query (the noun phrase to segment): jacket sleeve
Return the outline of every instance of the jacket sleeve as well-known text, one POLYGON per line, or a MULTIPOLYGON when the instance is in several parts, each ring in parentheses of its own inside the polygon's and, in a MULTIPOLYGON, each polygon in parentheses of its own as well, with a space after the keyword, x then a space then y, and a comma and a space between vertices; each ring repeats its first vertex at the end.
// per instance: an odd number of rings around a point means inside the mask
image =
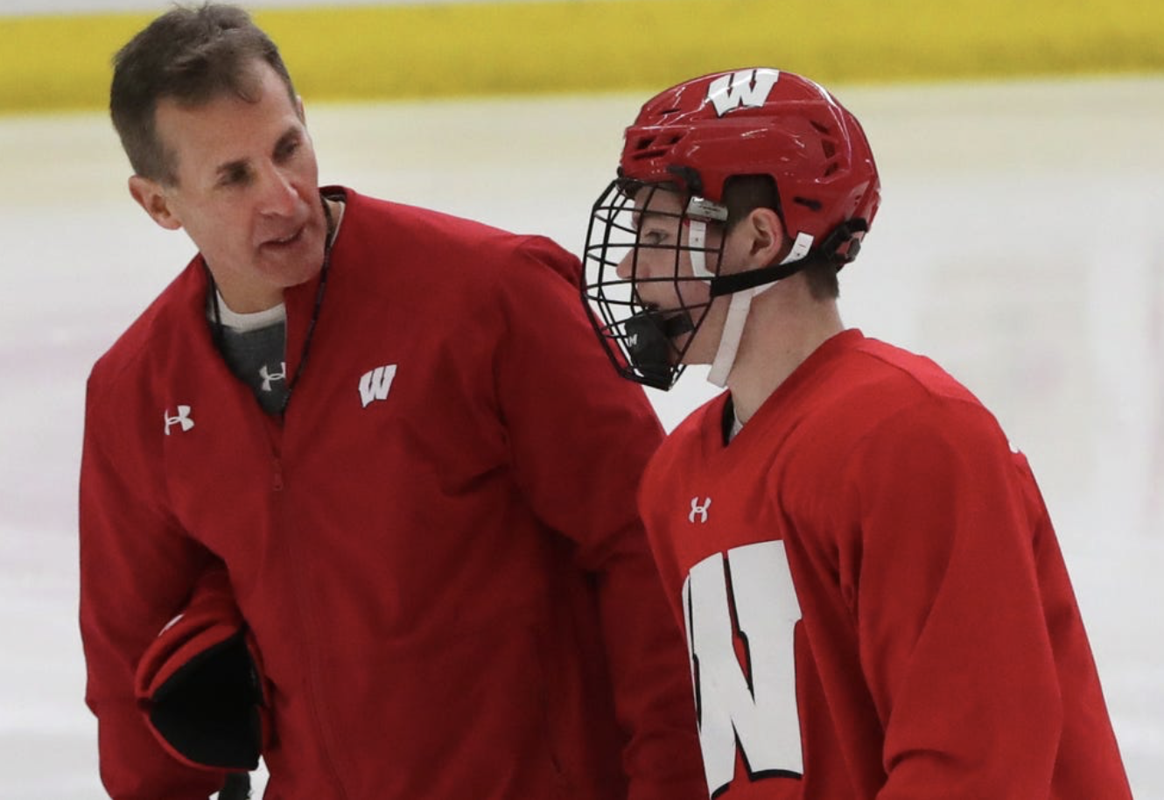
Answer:
POLYGON ((636 507, 636 492, 643 468, 663 437, 661 427, 641 388, 617 376, 586 318, 580 298, 578 261, 548 240, 535 238, 523 247, 501 291, 506 330, 496 364, 496 381, 519 480, 539 518, 574 542, 575 561, 596 577, 602 629, 613 684, 616 715, 629 738, 622 757, 633 800, 705 798, 685 643, 669 609, 636 507))
POLYGON ((101 778, 109 795, 116 800, 154 800, 163 797, 175 800, 204 800, 223 785, 224 772, 197 770, 181 765, 163 750, 150 732, 134 697, 134 674, 140 658, 161 629, 183 607, 196 578, 209 562, 209 553, 191 540, 165 511, 164 492, 156 470, 150 469, 130 423, 106 414, 92 377, 89 386, 80 481, 80 624, 87 669, 86 703, 97 717, 101 778))
POLYGON ((1040 550, 1054 546, 1054 535, 1040 502, 1031 503, 1030 476, 1018 467, 1004 435, 988 412, 969 401, 931 398, 890 418, 860 444, 843 473, 848 517, 860 519, 860 530, 849 545, 858 567, 853 595, 862 667, 884 729, 883 767, 888 777, 878 800, 919 797, 1024 799, 1049 797, 1064 724, 1064 703, 1048 621, 1067 622, 1084 635, 1064 571, 1056 584, 1040 584, 1040 550))

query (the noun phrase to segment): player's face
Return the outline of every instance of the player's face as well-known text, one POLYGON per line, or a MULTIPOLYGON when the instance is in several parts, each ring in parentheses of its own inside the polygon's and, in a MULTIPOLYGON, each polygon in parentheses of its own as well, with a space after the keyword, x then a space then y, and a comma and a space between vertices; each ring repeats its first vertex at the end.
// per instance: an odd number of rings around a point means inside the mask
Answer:
POLYGON ((184 228, 203 255, 229 307, 240 312, 262 310, 281 303, 283 289, 308 281, 321 268, 327 228, 318 186, 318 170, 312 142, 305 127, 301 104, 292 101, 282 80, 268 64, 255 61, 259 85, 258 102, 248 102, 229 93, 197 107, 182 106, 171 100, 161 100, 155 113, 158 135, 176 164, 176 183, 170 187, 135 176, 130 182, 135 197, 159 224, 171 229, 184 228))
MULTIPOLYGON (((707 281, 696 277, 690 251, 690 227, 682 216, 684 208, 681 196, 671 191, 653 190, 648 185, 635 194, 635 223, 637 230, 637 246, 618 264, 617 273, 621 279, 633 281, 635 293, 644 305, 668 318, 687 313, 698 327, 694 333, 681 333, 672 340, 678 352, 683 352, 683 363, 710 363, 718 343, 718 329, 726 305, 721 298, 712 301, 707 281)), ((713 273, 717 272, 720 225, 708 225, 704 252, 705 269, 713 273)))

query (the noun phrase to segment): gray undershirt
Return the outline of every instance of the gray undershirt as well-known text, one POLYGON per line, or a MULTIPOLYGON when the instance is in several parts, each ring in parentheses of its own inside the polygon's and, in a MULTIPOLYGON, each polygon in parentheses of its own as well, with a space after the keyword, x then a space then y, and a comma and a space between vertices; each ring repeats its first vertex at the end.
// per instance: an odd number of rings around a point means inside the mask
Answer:
MULTIPOLYGON (((285 342, 286 334, 285 311, 283 306, 254 314, 237 314, 229 310, 221 298, 217 296, 222 327, 219 339, 221 352, 232 373, 250 387, 260 405, 266 413, 275 415, 283 410, 288 394, 288 384, 285 366, 285 342)), ((211 325, 216 324, 213 309, 211 309, 211 325)))

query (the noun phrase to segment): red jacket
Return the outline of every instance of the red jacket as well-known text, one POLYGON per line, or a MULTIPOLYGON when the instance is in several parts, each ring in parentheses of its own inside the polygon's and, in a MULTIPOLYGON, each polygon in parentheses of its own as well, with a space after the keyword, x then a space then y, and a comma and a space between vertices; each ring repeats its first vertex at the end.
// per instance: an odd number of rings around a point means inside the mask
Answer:
POLYGON ((829 339, 770 396, 729 445, 723 445, 724 394, 689 417, 661 447, 642 481, 642 511, 675 611, 688 631, 708 785, 722 800, 1013 800, 1124 800, 1130 793, 1086 635, 1051 523, 1026 459, 1012 451, 997 423, 969 392, 932 362, 870 339, 853 330, 829 339))
MULTIPOLYGON (((151 738, 133 701, 133 672, 148 643, 184 603, 198 577, 211 563, 225 562, 236 598, 262 652, 274 736, 264 757, 270 773, 267 798, 628 798, 670 800, 703 795, 683 641, 668 611, 632 501, 639 474, 662 433, 641 391, 615 376, 577 301, 578 262, 547 239, 517 236, 447 216, 346 193, 347 202, 308 359, 281 424, 265 414, 215 350, 206 317, 207 279, 197 257, 96 364, 89 383, 81 484, 81 625, 88 666, 87 702, 99 719, 102 780, 115 798, 206 798, 223 776, 182 767, 151 738)), ((296 373, 319 281, 287 290, 287 376, 296 373)))

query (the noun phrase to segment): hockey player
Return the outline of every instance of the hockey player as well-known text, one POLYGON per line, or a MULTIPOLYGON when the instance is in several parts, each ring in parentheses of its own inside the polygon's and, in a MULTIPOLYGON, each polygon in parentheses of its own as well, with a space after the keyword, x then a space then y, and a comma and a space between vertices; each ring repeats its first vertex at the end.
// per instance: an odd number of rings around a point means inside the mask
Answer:
POLYGON ((203 800, 224 783, 226 770, 247 770, 262 756, 270 775, 265 797, 283 800, 503 799, 674 800, 703 794, 686 661, 634 506, 633 487, 663 433, 642 392, 612 374, 577 301, 581 264, 554 243, 318 184, 317 161, 300 101, 274 43, 237 7, 210 5, 164 13, 116 56, 111 113, 133 168, 131 195, 159 226, 187 233, 200 252, 95 366, 89 381, 80 498, 81 627, 88 669, 87 702, 98 718, 102 780, 112 798, 203 800))
POLYGON ((878 169, 859 122, 824 88, 796 74, 761 68, 696 77, 648 100, 626 134, 617 177, 595 206, 586 247, 586 306, 617 370, 632 380, 667 390, 688 364, 710 364, 709 379, 728 390, 691 414, 653 456, 640 489, 640 506, 671 604, 687 636, 708 794, 723 800, 765 798, 1002 800, 1128 798, 1130 794, 1087 639, 1052 526, 1028 464, 975 397, 933 362, 845 328, 838 312, 838 270, 855 258, 880 204, 878 169))

